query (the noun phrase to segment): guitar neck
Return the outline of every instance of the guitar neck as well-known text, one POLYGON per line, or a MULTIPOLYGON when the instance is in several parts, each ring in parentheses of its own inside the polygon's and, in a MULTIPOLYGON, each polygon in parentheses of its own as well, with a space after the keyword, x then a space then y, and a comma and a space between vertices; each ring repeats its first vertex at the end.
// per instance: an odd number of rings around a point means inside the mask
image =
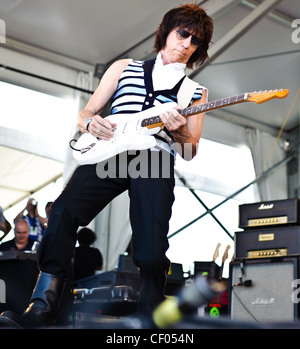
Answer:
MULTIPOLYGON (((246 102, 248 99, 248 93, 238 95, 234 96, 216 100, 203 104, 195 106, 189 107, 177 111, 183 116, 186 117, 197 114, 210 111, 216 109, 232 105, 239 103, 246 102)), ((154 116, 147 118, 143 119, 141 125, 149 128, 158 127, 163 124, 159 116, 154 116)))
POLYGON ((185 117, 186 117, 204 112, 206 112, 220 108, 232 105, 239 103, 246 102, 248 99, 248 93, 244 93, 239 95, 225 98, 216 100, 203 104, 191 107, 185 108, 180 111, 180 114, 185 117))
MULTIPOLYGON (((232 105, 239 103, 248 102, 254 102, 258 104, 263 103, 272 99, 277 98, 281 99, 287 97, 289 93, 288 89, 279 89, 274 90, 268 90, 256 92, 249 93, 245 93, 234 96, 216 100, 207 103, 189 107, 177 111, 183 116, 186 117, 193 115, 211 111, 212 110, 232 105)), ((154 116, 142 120, 141 125, 150 128, 159 127, 163 125, 163 124, 159 116, 154 116)))

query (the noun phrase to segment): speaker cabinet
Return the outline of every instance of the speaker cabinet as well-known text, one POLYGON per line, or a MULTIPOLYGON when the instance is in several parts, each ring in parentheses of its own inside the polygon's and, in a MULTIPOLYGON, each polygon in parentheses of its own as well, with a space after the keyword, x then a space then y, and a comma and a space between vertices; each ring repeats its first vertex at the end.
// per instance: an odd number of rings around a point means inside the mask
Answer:
POLYGON ((299 260, 295 257, 286 257, 284 258, 272 258, 241 260, 235 260, 230 265, 230 281, 229 304, 230 313, 233 320, 244 321, 271 322, 291 322, 298 319, 298 309, 297 292, 292 282, 299 278, 299 260))

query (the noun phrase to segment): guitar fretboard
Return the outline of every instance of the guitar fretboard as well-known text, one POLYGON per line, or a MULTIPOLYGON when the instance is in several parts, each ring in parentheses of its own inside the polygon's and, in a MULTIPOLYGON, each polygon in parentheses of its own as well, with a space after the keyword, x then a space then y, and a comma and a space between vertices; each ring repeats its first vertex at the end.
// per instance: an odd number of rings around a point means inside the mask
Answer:
MULTIPOLYGON (((223 107, 239 103, 246 101, 248 97, 248 93, 238 95, 234 96, 216 100, 203 104, 196 106, 188 107, 178 111, 182 116, 187 117, 196 114, 209 111, 223 107)), ((162 122, 159 116, 151 116, 153 117, 146 118, 142 120, 141 125, 142 127, 161 123, 162 122)))

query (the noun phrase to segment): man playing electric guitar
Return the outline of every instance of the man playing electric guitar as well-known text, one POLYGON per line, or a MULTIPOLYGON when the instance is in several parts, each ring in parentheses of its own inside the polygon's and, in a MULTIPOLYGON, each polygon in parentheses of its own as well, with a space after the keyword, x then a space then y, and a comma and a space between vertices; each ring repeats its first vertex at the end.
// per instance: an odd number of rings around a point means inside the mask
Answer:
MULTIPOLYGON (((146 311, 152 311, 164 298, 164 289, 169 262, 165 254, 168 247, 167 237, 172 206, 174 199, 174 156, 172 144, 182 148, 186 144, 191 144, 192 154, 182 154, 190 158, 196 154, 196 148, 200 138, 204 114, 191 116, 187 119, 180 115, 175 108, 160 114, 164 127, 156 136, 156 146, 145 152, 157 152, 162 159, 162 153, 169 154, 168 159, 171 170, 171 175, 167 178, 160 175, 156 178, 133 178, 129 177, 100 179, 96 172, 96 164, 83 165, 78 167, 64 190, 53 204, 46 232, 40 246, 38 260, 41 272, 29 306, 23 315, 15 321, 22 327, 33 327, 44 326, 56 322, 59 302, 72 257, 76 239, 76 232, 79 226, 85 226, 116 196, 128 189, 130 200, 130 220, 132 228, 133 260, 140 270, 140 308, 146 311)), ((184 67, 195 68, 206 62, 208 49, 213 33, 213 22, 203 9, 193 4, 187 4, 173 9, 166 13, 157 31, 154 47, 157 54, 156 59, 142 62, 129 59, 120 60, 112 64, 105 73, 99 85, 87 105, 80 113, 78 119, 79 129, 103 140, 112 139, 116 125, 101 115, 105 107, 112 97, 111 114, 134 113, 168 102, 176 102, 181 85, 185 79, 184 67)), ((202 85, 197 85, 191 96, 190 105, 206 103, 206 90, 202 85)), ((10 321, 10 314, 2 314, 2 320, 10 321)), ((127 154, 129 161, 138 155, 127 154)), ((148 163, 150 175, 151 163, 151 156, 148 163)))

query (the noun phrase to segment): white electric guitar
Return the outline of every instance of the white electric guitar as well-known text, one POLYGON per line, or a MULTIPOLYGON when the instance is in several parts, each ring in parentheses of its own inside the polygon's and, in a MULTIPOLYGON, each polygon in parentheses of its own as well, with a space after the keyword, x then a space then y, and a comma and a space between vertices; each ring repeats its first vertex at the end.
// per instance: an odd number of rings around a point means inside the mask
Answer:
MULTIPOLYGON (((70 145, 73 150, 73 155, 75 159, 80 165, 97 163, 108 159, 125 151, 150 149, 156 145, 156 140, 154 136, 164 127, 159 115, 174 108, 177 104, 170 102, 133 114, 119 114, 107 116, 108 120, 117 125, 114 130, 114 135, 112 139, 108 140, 103 140, 93 136, 89 133, 82 134, 78 140, 71 140, 70 145), (71 144, 76 141, 76 148, 71 144)), ((220 99, 196 106, 185 108, 179 111, 182 116, 186 117, 239 103, 248 102, 262 103, 275 98, 285 98, 289 92, 286 88, 278 90, 271 90, 241 94, 236 96, 220 99)))

